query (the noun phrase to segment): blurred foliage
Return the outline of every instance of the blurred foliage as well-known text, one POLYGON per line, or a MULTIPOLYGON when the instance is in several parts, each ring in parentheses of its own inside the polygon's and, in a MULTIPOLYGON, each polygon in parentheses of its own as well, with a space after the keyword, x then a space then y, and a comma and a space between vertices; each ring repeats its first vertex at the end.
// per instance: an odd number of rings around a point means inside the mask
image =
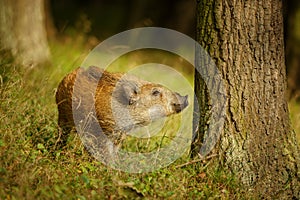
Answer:
POLYGON ((300 101, 300 44, 300 0, 290 0, 288 1, 284 1, 285 5, 285 32, 286 60, 288 80, 288 98, 293 101, 293 100, 300 101))

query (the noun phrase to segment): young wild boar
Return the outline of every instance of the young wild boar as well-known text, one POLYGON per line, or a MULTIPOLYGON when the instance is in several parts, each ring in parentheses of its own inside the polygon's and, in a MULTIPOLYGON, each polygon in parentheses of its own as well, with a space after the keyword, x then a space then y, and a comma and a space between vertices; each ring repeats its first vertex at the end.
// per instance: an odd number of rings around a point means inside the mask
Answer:
MULTIPOLYGON (((78 113, 89 113, 87 111, 94 109, 97 120, 104 134, 113 140, 112 142, 117 143, 121 136, 135 128, 148 125, 153 121, 174 114, 178 113, 188 106, 188 96, 183 96, 166 88, 161 85, 142 80, 132 75, 125 75, 121 73, 110 73, 94 66, 87 69, 79 68, 69 74, 62 80, 57 89, 56 100, 59 115, 58 120, 58 124, 61 130, 63 140, 66 139, 66 135, 74 126, 72 106, 72 98, 73 100, 73 110, 79 108, 82 110, 78 113), (75 79, 76 81, 76 86, 74 89, 75 79)), ((80 117, 84 120, 84 115, 80 117)))

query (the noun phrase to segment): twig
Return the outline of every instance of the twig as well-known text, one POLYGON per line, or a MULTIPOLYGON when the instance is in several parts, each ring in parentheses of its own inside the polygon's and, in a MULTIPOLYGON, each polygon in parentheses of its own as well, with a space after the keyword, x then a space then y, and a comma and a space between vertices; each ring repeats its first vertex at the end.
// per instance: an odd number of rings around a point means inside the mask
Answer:
POLYGON ((175 166, 176 169, 179 168, 192 164, 206 160, 210 159, 217 156, 219 154, 215 154, 208 156, 204 158, 205 157, 203 157, 199 159, 190 161, 186 163, 175 166))

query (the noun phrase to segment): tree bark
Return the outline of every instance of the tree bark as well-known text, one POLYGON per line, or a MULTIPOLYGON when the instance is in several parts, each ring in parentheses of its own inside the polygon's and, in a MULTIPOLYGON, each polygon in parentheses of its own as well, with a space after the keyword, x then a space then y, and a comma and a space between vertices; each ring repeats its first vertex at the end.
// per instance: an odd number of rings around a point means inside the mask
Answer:
MULTIPOLYGON (((226 104, 226 114, 225 125, 221 132, 221 137, 213 152, 218 154, 219 163, 236 175, 241 184, 249 189, 249 193, 257 194, 257 198, 300 199, 300 192, 299 151, 296 141, 295 133, 291 129, 286 98, 286 79, 283 26, 282 7, 282 2, 278 0, 267 0, 263 1, 255 0, 247 1, 239 0, 235 1, 219 0, 200 0, 197 6, 197 40, 200 44, 211 56, 223 77, 227 99, 226 104)), ((212 87, 205 84, 199 73, 195 73, 195 91, 199 102, 200 122, 197 129, 197 135, 192 146, 193 155, 198 152, 207 130, 211 108, 207 87, 212 87)), ((196 65, 201 62, 200 57, 196 55, 196 65)))
POLYGON ((44 18, 44 0, 34 0, 30 1, 18 0, 10 1, 12 0, 0 0, 0 45, 1 49, 5 49, 10 50, 17 61, 23 65, 28 66, 33 66, 49 61, 50 56, 50 52, 48 46, 46 33, 45 29, 44 18))

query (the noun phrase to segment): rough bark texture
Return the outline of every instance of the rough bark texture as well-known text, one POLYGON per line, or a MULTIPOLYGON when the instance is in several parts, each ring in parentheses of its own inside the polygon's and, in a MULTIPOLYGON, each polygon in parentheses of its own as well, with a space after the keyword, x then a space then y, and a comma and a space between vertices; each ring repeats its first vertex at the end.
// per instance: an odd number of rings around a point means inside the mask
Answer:
POLYGON ((0 0, 0 45, 1 49, 6 49, 10 50, 17 61, 26 66, 32 66, 43 63, 49 61, 50 54, 47 42, 47 39, 44 22, 44 0, 34 0, 30 1, 18 0, 10 1, 12 0, 0 0))
MULTIPOLYGON (((200 0, 197 7, 197 40, 208 52, 223 75, 227 94, 226 122, 219 142, 215 150, 219 155, 220 163, 236 174, 241 183, 253 194, 258 194, 257 198, 294 199, 300 199, 300 193, 299 152, 294 133, 290 128, 289 115, 286 98, 286 80, 282 9, 282 2, 278 0, 250 0, 246 1, 242 0, 231 1, 223 0, 200 0)), ((207 94, 204 84, 199 74, 195 74, 196 92, 200 105, 200 110, 205 111, 200 117, 199 136, 203 135, 207 121, 209 106, 207 94)), ((201 141, 198 137, 193 146, 201 145, 201 141)))

